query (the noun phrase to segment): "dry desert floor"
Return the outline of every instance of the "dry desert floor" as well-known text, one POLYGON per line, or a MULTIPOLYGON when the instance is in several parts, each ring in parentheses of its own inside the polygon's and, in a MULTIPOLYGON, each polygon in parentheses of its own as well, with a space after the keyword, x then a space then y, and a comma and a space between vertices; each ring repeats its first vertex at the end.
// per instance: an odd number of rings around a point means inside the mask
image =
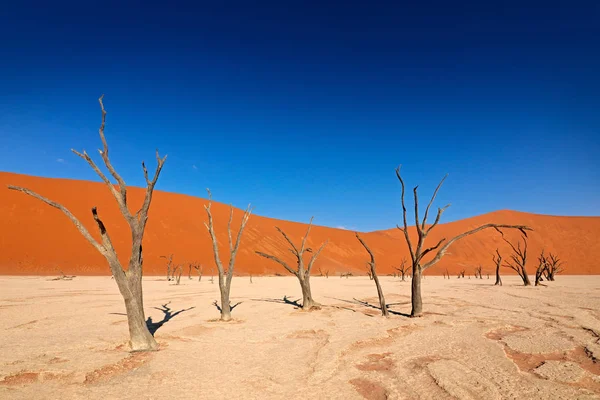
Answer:
POLYGON ((144 278, 146 315, 161 347, 159 352, 129 354, 125 348, 128 334, 123 302, 111 277, 78 277, 71 281, 56 281, 46 277, 0 277, 0 399, 295 399, 583 399, 600 398, 600 276, 560 276, 546 287, 520 287, 517 277, 504 277, 504 286, 496 287, 484 276, 484 280, 430 277, 423 280, 424 317, 411 319, 404 315, 410 311, 410 283, 391 277, 380 278, 392 313, 388 320, 378 315, 379 311, 358 301, 376 304, 375 284, 366 277, 312 277, 313 296, 324 305, 321 311, 302 312, 292 304, 301 294, 295 277, 253 277, 235 277, 232 289, 232 303, 242 302, 233 310, 234 321, 221 323, 213 303, 218 297, 218 285, 204 277, 201 282, 183 277, 179 286, 158 277, 144 278))

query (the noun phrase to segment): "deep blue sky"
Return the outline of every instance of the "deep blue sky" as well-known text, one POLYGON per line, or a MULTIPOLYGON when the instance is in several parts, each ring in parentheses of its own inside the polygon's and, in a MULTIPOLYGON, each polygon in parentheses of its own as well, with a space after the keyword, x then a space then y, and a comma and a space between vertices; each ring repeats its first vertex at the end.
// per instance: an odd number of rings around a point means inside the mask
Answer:
POLYGON ((423 202, 446 172, 450 175, 439 197, 439 206, 451 201, 445 222, 500 209, 562 215, 599 215, 600 195, 600 1, 405 2, 243 2, 223 1, 179 3, 171 2, 10 2, 0 8, 0 170, 44 176, 98 180, 83 161, 70 153, 70 148, 95 150, 100 144, 97 134, 100 118, 97 97, 103 92, 108 113, 106 131, 114 164, 130 185, 143 185, 140 160, 152 161, 155 147, 169 156, 157 189, 201 196, 209 186, 216 200, 242 207, 251 201, 257 214, 304 222, 314 215, 316 224, 366 230, 390 228, 400 221, 399 188, 393 168, 401 163, 408 186, 420 185, 423 202))

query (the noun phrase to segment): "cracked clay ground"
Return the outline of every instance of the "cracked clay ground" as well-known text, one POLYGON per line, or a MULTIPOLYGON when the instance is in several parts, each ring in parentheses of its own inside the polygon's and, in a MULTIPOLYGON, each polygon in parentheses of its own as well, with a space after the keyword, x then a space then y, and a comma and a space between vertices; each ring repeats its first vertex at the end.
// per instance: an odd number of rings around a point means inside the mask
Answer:
MULTIPOLYGON (((423 282, 425 316, 413 320, 394 313, 388 320, 378 316, 378 310, 360 304, 352 299, 376 303, 375 285, 366 277, 352 277, 348 279, 312 277, 313 295, 324 307, 321 311, 303 312, 282 301, 284 296, 296 301, 301 291, 295 277, 254 277, 252 285, 246 277, 233 278, 232 303, 242 302, 233 312, 234 321, 225 324, 214 320, 219 316, 212 302, 218 298, 218 284, 184 278, 178 287, 156 277, 144 278, 146 315, 151 318, 161 348, 159 352, 131 354, 126 351, 127 327, 123 304, 115 283, 108 277, 78 277, 71 281, 53 281, 46 277, 0 277, 0 399, 164 399, 168 398, 291 399, 586 399, 600 398, 600 276, 560 276, 547 287, 521 287, 517 277, 503 277, 504 287, 496 287, 484 276, 484 280, 428 277, 423 282)), ((391 277, 381 277, 382 285, 391 310, 401 313, 410 312, 410 284, 391 277)))

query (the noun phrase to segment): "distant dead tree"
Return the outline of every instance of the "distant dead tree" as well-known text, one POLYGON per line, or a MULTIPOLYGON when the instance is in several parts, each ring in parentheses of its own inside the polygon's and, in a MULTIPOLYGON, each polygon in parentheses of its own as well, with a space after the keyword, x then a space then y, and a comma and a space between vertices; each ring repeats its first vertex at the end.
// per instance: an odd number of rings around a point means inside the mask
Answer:
POLYGON ((449 247, 456 241, 485 229, 492 228, 499 230, 500 228, 509 229, 517 229, 523 232, 531 228, 522 225, 486 224, 460 234, 448 240, 444 237, 435 245, 431 247, 425 248, 425 240, 429 234, 438 224, 443 212, 450 206, 449 204, 442 208, 438 208, 437 215, 433 224, 428 227, 426 227, 429 210, 439 190, 447 176, 442 179, 436 188, 427 206, 422 221, 419 216, 418 201, 417 190, 418 186, 413 188, 415 212, 415 221, 418 238, 416 247, 413 246, 408 229, 407 210, 405 204, 405 185, 400 173, 400 166, 396 170, 396 175, 401 184, 402 189, 401 198, 403 213, 403 227, 396 226, 403 233, 409 249, 412 261, 412 270, 411 301, 412 305, 411 316, 416 317, 422 315, 421 279, 423 271, 437 263, 444 255, 449 247), (424 257, 436 250, 434 257, 429 261, 425 262, 424 257))
POLYGON ((497 248, 495 257, 493 254, 492 259, 493 263, 494 262, 495 266, 496 280, 494 285, 496 286, 497 285, 502 286, 502 283, 500 275, 500 269, 502 262, 502 257, 499 252, 497 248))
POLYGON ((541 283, 543 280, 542 276, 547 269, 548 265, 544 250, 542 250, 540 255, 538 258, 538 267, 536 268, 535 277, 535 286, 541 285, 541 283))
POLYGON ((357 231, 355 234, 358 240, 368 253, 370 257, 370 261, 368 263, 370 270, 370 276, 372 280, 374 280, 378 294, 381 311, 384 317, 388 317, 388 312, 387 307, 384 296, 376 271, 376 265, 374 256, 372 252, 368 246, 360 236, 357 231))
POLYGON ((550 252, 546 259, 547 263, 547 267, 544 273, 547 281, 555 281, 555 275, 564 271, 563 262, 554 254, 550 252))
POLYGON ((326 270, 324 274, 320 266, 319 267, 319 273, 321 277, 325 276, 327 279, 329 275, 329 270, 326 270))
POLYGON ((219 287, 221 295, 221 301, 220 312, 222 321, 227 321, 231 320, 230 288, 234 271, 235 258, 240 244, 244 229, 248 221, 251 214, 251 208, 249 204, 242 217, 242 218, 235 242, 232 239, 232 231, 231 226, 233 218, 233 206, 230 206, 230 215, 227 226, 230 258, 227 270, 225 270, 221 261, 219 253, 218 242, 214 231, 213 216, 211 210, 212 200, 211 191, 207 189, 209 201, 205 207, 208 217, 208 224, 204 223, 212 240, 214 260, 218 271, 219 287))
POLYGON ((394 267, 394 269, 396 269, 401 276, 401 280, 404 281, 405 281, 405 276, 409 269, 409 266, 405 264, 408 262, 404 256, 399 267, 394 267))
POLYGON ((516 247, 508 240, 502 235, 503 240, 508 243, 512 250, 512 253, 509 261, 505 261, 503 266, 511 269, 515 271, 521 278, 525 287, 531 285, 529 277, 526 269, 527 255, 527 237, 524 231, 522 236, 523 242, 523 247, 522 248, 519 240, 516 247))
POLYGON ((188 265, 189 269, 188 274, 188 279, 191 280, 192 280, 192 275, 191 277, 193 265, 194 264, 190 263, 188 265))
POLYGON ((179 264, 173 270, 173 279, 175 280, 176 284, 176 285, 180 285, 181 275, 182 275, 183 265, 179 264))
POLYGON ((465 272, 467 272, 463 269, 464 270, 459 271, 457 278, 464 278, 465 276, 465 272))
POLYGON ((202 264, 195 264, 194 263, 193 268, 197 270, 199 278, 199 280, 197 281, 201 282, 202 276, 203 268, 202 264))
POLYGON ((118 184, 118 188, 114 185, 85 151, 82 153, 72 150, 77 155, 86 161, 107 186, 116 201, 123 216, 127 222, 131 231, 132 242, 131 251, 127 270, 123 269, 106 228, 98 214, 97 208, 93 207, 91 211, 100 233, 101 243, 97 242, 79 220, 64 206, 46 198, 26 188, 9 185, 9 189, 19 191, 31 196, 63 212, 71 221, 79 231, 105 258, 109 265, 125 304, 130 336, 131 351, 143 351, 156 350, 158 346, 154 338, 148 329, 143 306, 142 281, 142 243, 154 188, 166 159, 160 157, 157 150, 156 155, 157 166, 154 177, 150 179, 144 161, 142 167, 147 186, 143 203, 140 209, 132 215, 127 203, 127 187, 121 176, 116 172, 109 159, 109 149, 104 133, 106 114, 103 104, 103 95, 99 101, 102 114, 102 121, 98 132, 104 147, 99 152, 106 167, 118 184))
POLYGON ((475 278, 479 278, 482 279, 482 267, 480 264, 479 266, 475 268, 475 278))
POLYGON ((57 268, 60 274, 60 276, 52 279, 53 281, 56 280, 72 280, 77 276, 73 275, 65 275, 63 271, 58 268, 57 268))
POLYGON ((172 281, 170 280, 174 279, 174 269, 172 264, 173 258, 173 254, 168 255, 170 256, 160 256, 160 258, 164 258, 167 259, 167 281, 172 281))
POLYGON ((286 262, 272 255, 258 251, 256 251, 256 254, 276 262, 283 266, 286 270, 298 278, 302 291, 303 299, 302 310, 308 310, 321 307, 318 303, 313 300, 310 284, 310 276, 312 268, 317 258, 328 242, 326 240, 315 253, 311 248, 306 248, 306 242, 312 226, 313 217, 311 217, 306 233, 301 242, 300 248, 296 247, 292 241, 282 229, 276 227, 290 246, 289 250, 296 258, 297 264, 296 269, 292 269, 286 262), (306 268, 303 257, 305 252, 313 253, 306 268))

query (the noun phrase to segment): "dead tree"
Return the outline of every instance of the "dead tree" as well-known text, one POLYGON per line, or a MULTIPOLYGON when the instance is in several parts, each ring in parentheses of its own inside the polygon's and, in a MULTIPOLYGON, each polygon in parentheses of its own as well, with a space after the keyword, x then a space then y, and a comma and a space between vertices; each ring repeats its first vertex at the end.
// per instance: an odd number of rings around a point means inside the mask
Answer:
POLYGON ((183 265, 177 265, 173 270, 173 279, 175 280, 176 284, 176 285, 180 285, 181 275, 182 275, 183 265))
POLYGON ((319 273, 321 277, 326 276, 324 277, 328 278, 329 272, 329 270, 326 270, 324 274, 323 272, 320 266, 319 265, 318 271, 319 269, 319 273))
POLYGON ((508 240, 502 235, 503 240, 510 245, 513 252, 510 257, 510 260, 505 262, 503 266, 511 269, 515 271, 521 278, 525 287, 531 285, 529 277, 526 269, 527 255, 527 237, 524 231, 522 237, 524 245, 522 249, 520 242, 521 241, 517 242, 517 248, 508 240))
POLYGON ((163 258, 167 259, 167 281, 172 281, 170 280, 174 279, 174 269, 172 263, 173 258, 173 254, 168 255, 170 256, 160 256, 160 258, 163 258))
POLYGON ((419 216, 417 187, 413 188, 414 199, 415 221, 416 229, 418 237, 416 247, 413 247, 408 228, 407 211, 405 204, 405 185, 400 173, 400 166, 396 170, 396 175, 401 184, 402 189, 401 198, 403 213, 403 227, 397 226, 398 229, 404 233, 404 236, 409 249, 412 262, 412 271, 411 300, 412 305, 411 316, 416 317, 422 315, 421 279, 423 271, 437 263, 444 255, 449 247, 456 241, 468 236, 489 228, 494 228, 498 230, 501 228, 510 229, 517 229, 523 232, 531 228, 521 225, 485 224, 473 229, 460 234, 450 239, 442 238, 438 243, 431 247, 425 248, 425 240, 431 231, 437 226, 443 213, 450 205, 438 209, 437 215, 433 224, 427 227, 427 221, 429 210, 439 190, 447 176, 443 178, 436 188, 425 210, 422 221, 419 216), (434 257, 425 263, 424 259, 426 255, 435 252, 434 257))
POLYGON ((227 227, 228 234, 229 252, 230 254, 228 267, 226 271, 220 259, 218 243, 214 230, 213 218, 211 210, 212 200, 210 190, 207 189, 209 200, 208 206, 205 207, 208 217, 208 224, 204 223, 212 240, 214 260, 218 271, 219 287, 221 295, 221 303, 220 312, 222 321, 227 321, 231 320, 230 288, 234 271, 235 258, 240 244, 244 229, 252 212, 249 204, 242 217, 242 218, 235 242, 235 244, 232 239, 232 230, 231 226, 233 218, 233 206, 230 206, 230 215, 227 227))
POLYGON ((313 217, 311 217, 306 233, 301 242, 300 248, 296 247, 292 241, 282 229, 276 227, 290 246, 289 250, 296 258, 297 264, 296 269, 291 268, 286 262, 272 255, 257 251, 256 254, 276 262, 283 266, 286 270, 298 278, 302 291, 303 299, 302 310, 308 310, 321 307, 318 303, 313 300, 310 284, 310 276, 312 268, 317 258, 327 243, 326 240, 315 253, 310 248, 306 248, 306 242, 312 226, 313 217), (303 257, 305 252, 313 253, 306 268, 303 257))
POLYGON ((405 281, 405 277, 407 272, 409 268, 406 264, 407 261, 405 257, 402 258, 400 267, 394 267, 399 273, 401 276, 401 280, 404 281, 405 281))
POLYGON ((127 270, 123 268, 106 228, 99 215, 96 207, 92 208, 91 212, 100 234, 101 242, 96 241, 84 226, 67 208, 28 189, 10 185, 9 189, 19 191, 31 196, 63 212, 71 221, 79 231, 105 258, 109 265, 125 304, 130 336, 131 351, 141 351, 156 350, 158 346, 147 326, 143 306, 142 279, 143 262, 142 251, 142 244, 154 188, 167 157, 161 158, 156 151, 157 166, 153 177, 150 179, 144 161, 142 167, 147 186, 143 203, 140 209, 133 214, 130 210, 127 203, 127 188, 125 182, 112 165, 109 159, 109 149, 104 133, 106 114, 101 96, 99 100, 102 116, 102 121, 98 132, 104 148, 98 151, 106 167, 112 176, 117 181, 118 186, 114 185, 85 151, 82 153, 72 150, 77 155, 86 161, 107 186, 116 201, 123 216, 127 222, 131 231, 132 243, 130 256, 127 270))
POLYGON ((475 278, 479 278, 482 279, 482 267, 480 264, 479 266, 475 268, 475 278))
POLYGON ((192 280, 192 275, 191 277, 193 265, 192 263, 189 263, 188 267, 189 267, 188 275, 188 279, 191 280, 192 280))
POLYGON ((199 280, 200 283, 202 278, 203 266, 201 264, 195 264, 194 267, 198 272, 199 280))
POLYGON ((497 285, 502 286, 502 283, 500 275, 500 269, 502 262, 502 257, 499 252, 497 248, 496 251, 496 256, 492 256, 492 261, 493 261, 495 265, 496 277, 495 286, 497 285))
POLYGON ((546 259, 547 263, 547 267, 545 271, 546 280, 551 281, 555 281, 555 274, 561 273, 564 269, 563 266, 563 262, 554 254, 550 252, 546 259))
POLYGON ((536 268, 535 277, 535 286, 536 286, 540 285, 545 286, 540 283, 544 280, 543 279, 542 277, 548 266, 545 254, 543 249, 538 259, 538 267, 536 268))
POLYGON ((384 296, 376 271, 376 265, 374 256, 372 252, 368 246, 360 236, 357 231, 355 234, 358 240, 368 253, 370 257, 368 264, 370 268, 370 275, 375 283, 378 294, 381 311, 384 317, 388 317, 388 312, 387 307, 384 296))

